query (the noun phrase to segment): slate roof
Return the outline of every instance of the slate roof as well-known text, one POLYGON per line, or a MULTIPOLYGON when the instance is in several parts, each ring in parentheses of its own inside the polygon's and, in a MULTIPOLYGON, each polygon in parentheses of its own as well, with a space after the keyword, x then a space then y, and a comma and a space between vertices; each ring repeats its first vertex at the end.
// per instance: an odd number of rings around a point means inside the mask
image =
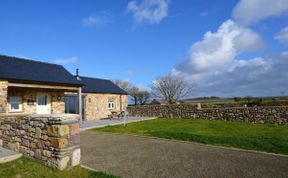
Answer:
POLYGON ((109 80, 94 78, 79 76, 80 80, 84 85, 83 89, 82 87, 82 92, 85 93, 102 93, 119 94, 128 95, 128 93, 119 87, 111 81, 109 80))
POLYGON ((46 83, 65 85, 82 86, 82 83, 79 81, 62 66, 60 65, 53 64, 42 62, 25 59, 15 57, 0 55, 0 79, 12 80, 29 82, 46 83))

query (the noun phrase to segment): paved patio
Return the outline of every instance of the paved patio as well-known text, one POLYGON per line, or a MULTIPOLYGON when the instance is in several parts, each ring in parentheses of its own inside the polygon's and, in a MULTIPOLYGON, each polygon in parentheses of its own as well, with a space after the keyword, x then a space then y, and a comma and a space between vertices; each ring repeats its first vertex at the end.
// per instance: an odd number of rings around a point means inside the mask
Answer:
MULTIPOLYGON (((124 124, 124 120, 123 118, 117 119, 119 118, 114 118, 112 119, 106 119, 90 121, 83 121, 83 122, 81 126, 81 131, 90 129, 95 128, 105 127, 111 125, 119 125, 124 124)), ((137 122, 147 120, 155 119, 156 118, 146 117, 129 117, 126 119, 126 123, 137 122)))
POLYGON ((21 157, 22 155, 22 154, 14 152, 14 151, 9 150, 2 147, 0 147, 0 163, 5 163, 11 161, 12 161, 21 157))
POLYGON ((210 177, 253 178, 257 177, 266 178, 270 178, 274 177, 281 178, 288 177, 288 157, 259 153, 234 150, 210 146, 194 143, 189 143, 185 142, 126 135, 97 132, 95 131, 83 131, 81 135, 82 164, 91 168, 111 174, 120 176, 124 178, 161 178, 165 178, 210 177))

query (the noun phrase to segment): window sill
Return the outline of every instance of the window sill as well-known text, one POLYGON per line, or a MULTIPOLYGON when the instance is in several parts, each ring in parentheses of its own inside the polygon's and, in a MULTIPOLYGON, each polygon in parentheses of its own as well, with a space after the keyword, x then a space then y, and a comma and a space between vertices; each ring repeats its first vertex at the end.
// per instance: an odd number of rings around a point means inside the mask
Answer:
POLYGON ((23 111, 20 110, 18 111, 9 111, 9 113, 21 113, 23 111))

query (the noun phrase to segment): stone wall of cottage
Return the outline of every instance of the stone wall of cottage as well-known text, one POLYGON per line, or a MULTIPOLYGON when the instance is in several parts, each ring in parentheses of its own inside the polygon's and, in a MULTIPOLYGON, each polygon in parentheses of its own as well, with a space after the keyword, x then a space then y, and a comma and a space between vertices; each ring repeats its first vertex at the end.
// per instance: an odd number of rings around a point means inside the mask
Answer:
POLYGON ((8 82, 6 81, 1 81, 0 79, 0 114, 3 113, 5 113, 7 110, 7 98, 8 86, 8 82))
POLYGON ((235 107, 231 108, 209 109, 197 109, 197 106, 193 105, 187 105, 184 104, 180 105, 158 105, 136 106, 132 106, 128 107, 128 111, 130 116, 153 117, 178 118, 197 118, 213 120, 239 121, 253 123, 262 123, 275 124, 288 125, 288 106, 283 106, 279 107, 275 106, 259 107, 237 108, 235 107))
POLYGON ((51 112, 53 114, 61 114, 65 113, 65 103, 64 90, 50 89, 29 88, 28 88, 9 87, 8 90, 8 98, 6 94, 6 99, 9 104, 9 96, 19 96, 21 97, 22 109, 20 112, 12 112, 14 113, 9 112, 9 110, 7 106, 6 109, 6 114, 14 114, 12 115, 19 114, 36 114, 37 104, 37 94, 40 93, 46 93, 50 96, 51 112))
POLYGON ((105 118, 107 118, 109 114, 110 115, 112 111, 116 111, 116 112, 120 111, 124 111, 128 104, 128 97, 127 95, 109 94, 96 94, 88 93, 90 94, 86 94, 85 101, 85 119, 88 120, 95 120, 105 118), (108 102, 110 101, 114 101, 115 103, 115 109, 109 109, 108 106, 108 102))
POLYGON ((13 115, 0 116, 0 146, 19 152, 27 157, 38 160, 47 165, 62 170, 68 167, 79 165, 80 161, 80 138, 79 131, 80 131, 78 122, 79 116, 77 115, 67 115, 63 114, 61 115, 37 115, 27 116, 13 115))

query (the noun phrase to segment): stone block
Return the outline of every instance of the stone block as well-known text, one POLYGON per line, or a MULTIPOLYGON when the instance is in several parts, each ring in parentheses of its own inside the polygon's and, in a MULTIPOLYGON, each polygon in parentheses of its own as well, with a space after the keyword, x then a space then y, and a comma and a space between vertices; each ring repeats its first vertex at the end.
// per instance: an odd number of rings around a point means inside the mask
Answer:
POLYGON ((49 158, 52 156, 52 152, 47 150, 43 150, 43 156, 45 156, 49 158))
POLYGON ((25 155, 28 153, 29 153, 29 149, 27 147, 21 146, 20 145, 19 152, 25 155))
POLYGON ((80 127, 78 123, 74 124, 73 124, 69 126, 70 128, 70 135, 75 135, 80 133, 80 127))
POLYGON ((36 129, 35 138, 39 139, 40 138, 41 138, 42 131, 38 126, 36 129))
POLYGON ((68 145, 68 140, 64 138, 50 138, 50 146, 57 148, 66 148, 68 145))
POLYGON ((35 128, 31 127, 29 127, 28 131, 30 132, 34 132, 33 133, 37 130, 35 128))
POLYGON ((36 142, 36 147, 42 149, 44 147, 45 143, 44 141, 40 140, 36 142))
POLYGON ((69 126, 67 125, 51 125, 53 126, 49 126, 47 132, 48 136, 57 137, 64 137, 69 135, 69 126))
POLYGON ((42 135, 42 140, 46 140, 44 141, 48 140, 48 136, 46 135, 42 135))
POLYGON ((29 147, 30 145, 30 144, 29 140, 23 139, 22 141, 22 145, 26 147, 29 147))
POLYGON ((30 144, 30 148, 35 149, 36 148, 36 144, 37 143, 33 142, 30 144))
POLYGON ((20 143, 18 142, 16 142, 15 145, 15 151, 19 152, 20 147, 20 143))
POLYGON ((76 166, 80 164, 81 154, 81 153, 80 149, 77 149, 73 151, 71 158, 71 166, 76 166))
POLYGON ((41 149, 36 149, 35 153, 34 151, 35 158, 40 160, 42 156, 42 154, 41 149))
POLYGON ((57 160, 57 167, 59 170, 63 170, 67 168, 68 166, 69 161, 69 157, 67 156, 62 158, 61 158, 57 160))

